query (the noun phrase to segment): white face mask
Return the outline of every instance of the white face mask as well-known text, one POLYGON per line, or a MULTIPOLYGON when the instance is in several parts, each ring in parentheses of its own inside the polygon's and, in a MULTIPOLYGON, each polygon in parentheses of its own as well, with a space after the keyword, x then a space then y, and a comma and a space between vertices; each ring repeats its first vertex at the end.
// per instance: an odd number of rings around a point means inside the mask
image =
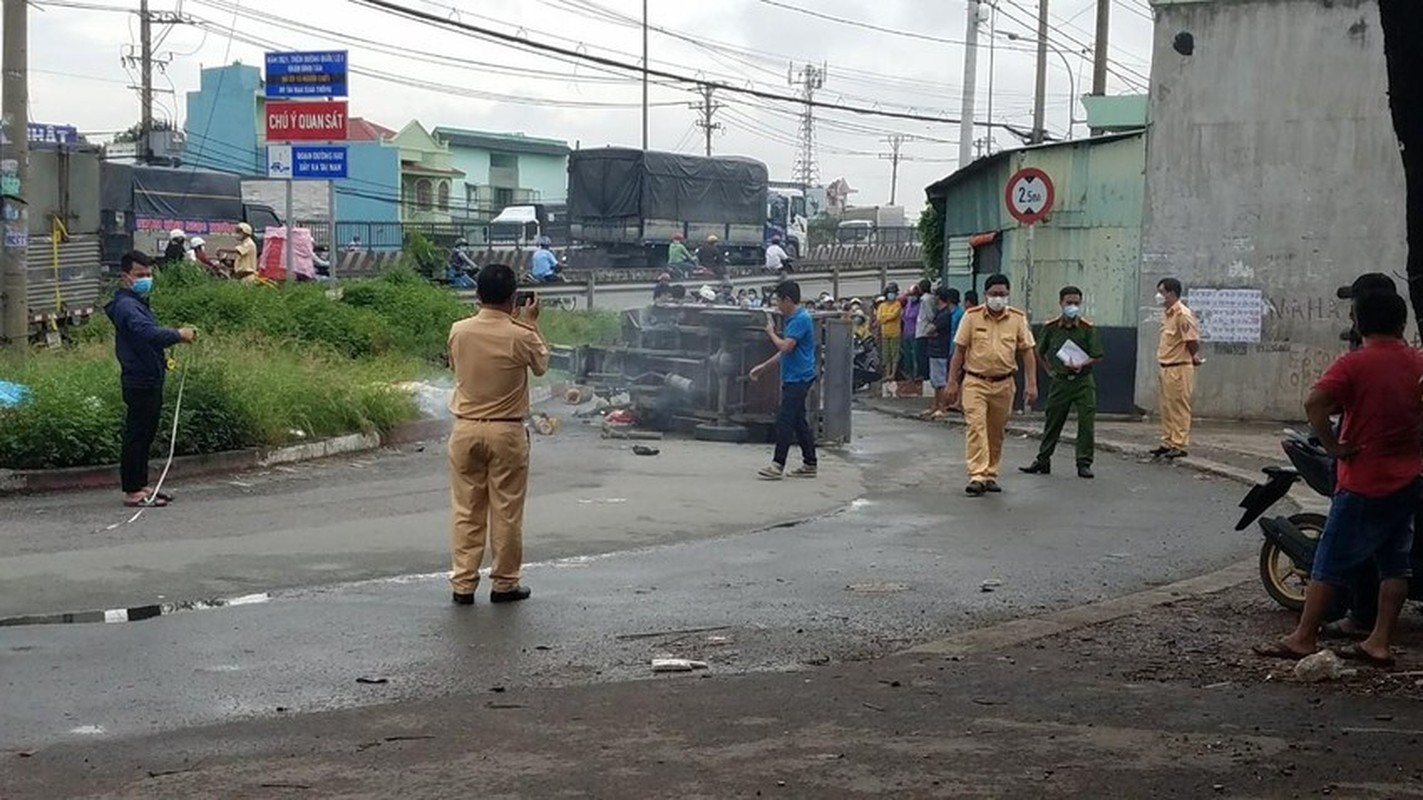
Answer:
POLYGON ((1157 306, 1164 306, 1166 302, 1164 295, 1159 292, 1155 294, 1154 300, 1157 306))
POLYGON ((986 300, 986 304, 989 309, 995 312, 1000 312, 1008 307, 1008 298, 1003 296, 988 296, 986 300))

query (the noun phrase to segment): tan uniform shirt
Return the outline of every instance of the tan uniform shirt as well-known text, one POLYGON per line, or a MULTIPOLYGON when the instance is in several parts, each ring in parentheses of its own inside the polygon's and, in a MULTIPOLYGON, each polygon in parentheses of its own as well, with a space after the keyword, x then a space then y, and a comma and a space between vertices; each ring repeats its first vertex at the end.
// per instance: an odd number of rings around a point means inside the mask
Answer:
POLYGON ((1162 319, 1157 357, 1158 363, 1163 366, 1189 364, 1193 363, 1193 356, 1187 348, 1187 342, 1199 342, 1199 326, 1193 312, 1182 302, 1178 301, 1175 305, 1165 311, 1162 319))
POLYGON ((258 272, 258 261, 257 246, 252 238, 242 238, 236 246, 237 258, 234 265, 234 274, 239 277, 254 275, 258 272))
POLYGON ((529 414, 528 374, 530 370, 536 375, 546 374, 549 364, 549 349, 541 334, 532 326, 514 319, 503 311, 484 307, 476 316, 459 321, 452 326, 448 340, 451 366, 455 376, 455 386, 450 405, 451 413, 459 420, 521 420, 529 414))
POLYGON ((1011 307, 995 317, 986 306, 977 306, 965 312, 955 339, 955 346, 964 349, 964 371, 972 375, 995 379, 1014 374, 1018 368, 1017 353, 1035 348, 1035 340, 1023 312, 1011 307))

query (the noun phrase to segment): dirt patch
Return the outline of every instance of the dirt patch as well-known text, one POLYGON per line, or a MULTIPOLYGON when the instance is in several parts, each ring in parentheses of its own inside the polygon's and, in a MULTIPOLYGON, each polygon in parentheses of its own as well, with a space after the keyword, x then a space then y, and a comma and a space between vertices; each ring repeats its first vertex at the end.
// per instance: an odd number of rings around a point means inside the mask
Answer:
MULTIPOLYGON (((1252 645, 1277 639, 1293 627, 1297 615, 1279 607, 1265 595, 1258 582, 1247 582, 1215 594, 1171 602, 1114 622, 1086 628, 1035 643, 1034 649, 1059 648, 1083 668, 1098 669, 1131 683, 1178 683, 1225 692, 1266 682, 1303 685, 1293 677, 1293 661, 1260 658, 1249 651, 1252 645)), ((1423 700, 1423 615, 1414 605, 1404 611, 1396 654, 1399 663, 1391 672, 1361 667, 1337 681, 1307 687, 1312 691, 1423 700)), ((1337 648, 1347 642, 1327 640, 1322 645, 1337 648)))

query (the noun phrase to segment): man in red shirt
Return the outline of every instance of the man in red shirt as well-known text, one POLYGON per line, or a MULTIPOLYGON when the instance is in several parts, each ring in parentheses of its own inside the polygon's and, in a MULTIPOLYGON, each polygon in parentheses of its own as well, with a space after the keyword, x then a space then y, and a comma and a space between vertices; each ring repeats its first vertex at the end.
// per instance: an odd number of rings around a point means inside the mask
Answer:
POLYGON ((1354 300, 1354 315, 1363 346, 1337 359, 1315 385, 1305 403, 1313 432, 1338 463, 1337 485, 1325 528, 1317 547, 1304 609, 1296 630, 1280 641, 1254 648, 1259 655, 1298 658, 1315 652, 1319 628, 1338 591, 1345 590, 1357 568, 1372 563, 1379 576, 1378 611, 1372 632, 1364 642, 1338 650, 1340 656, 1382 667, 1392 666, 1391 644, 1393 632, 1408 593, 1414 514, 1423 481, 1423 400, 1418 393, 1423 376, 1423 353, 1409 346, 1403 339, 1408 313, 1405 301, 1396 294, 1371 293, 1354 300), (1342 412, 1344 421, 1338 438, 1334 435, 1329 415, 1342 412))

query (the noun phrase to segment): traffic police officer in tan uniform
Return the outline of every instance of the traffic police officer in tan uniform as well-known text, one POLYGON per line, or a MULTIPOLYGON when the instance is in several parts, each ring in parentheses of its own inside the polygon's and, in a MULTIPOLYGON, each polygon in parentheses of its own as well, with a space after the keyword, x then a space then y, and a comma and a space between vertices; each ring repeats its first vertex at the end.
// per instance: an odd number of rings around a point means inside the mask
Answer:
POLYGON ((986 280, 984 304, 966 311, 955 338, 955 350, 950 366, 946 398, 952 406, 961 397, 966 423, 966 457, 970 481, 964 491, 972 496, 1001 492, 997 479, 1000 473, 1002 446, 1016 388, 1015 374, 1021 365, 1025 376, 1025 404, 1031 407, 1037 400, 1037 378, 1033 354, 1035 343, 1024 312, 1008 306, 1010 283, 1006 276, 997 273, 986 280))
POLYGON ((491 550, 491 603, 515 602, 529 598, 531 590, 519 584, 522 559, 522 529, 528 477, 530 443, 524 422, 529 413, 528 374, 545 375, 549 365, 549 348, 538 326, 539 307, 535 298, 516 311, 517 277, 505 264, 483 267, 476 280, 480 308, 477 315, 454 323, 449 334, 449 355, 456 382, 450 406, 455 421, 448 445, 453 519, 451 531, 453 601, 461 606, 472 604, 487 541, 491 550))
POLYGON ((1202 363, 1199 354, 1200 337, 1198 322, 1193 312, 1181 301, 1182 285, 1176 278, 1166 278, 1158 283, 1155 301, 1163 310, 1157 358, 1159 367, 1159 413, 1161 429, 1161 444, 1150 453, 1153 457, 1174 459, 1186 456, 1192 420, 1192 403, 1195 381, 1195 368, 1202 363))

